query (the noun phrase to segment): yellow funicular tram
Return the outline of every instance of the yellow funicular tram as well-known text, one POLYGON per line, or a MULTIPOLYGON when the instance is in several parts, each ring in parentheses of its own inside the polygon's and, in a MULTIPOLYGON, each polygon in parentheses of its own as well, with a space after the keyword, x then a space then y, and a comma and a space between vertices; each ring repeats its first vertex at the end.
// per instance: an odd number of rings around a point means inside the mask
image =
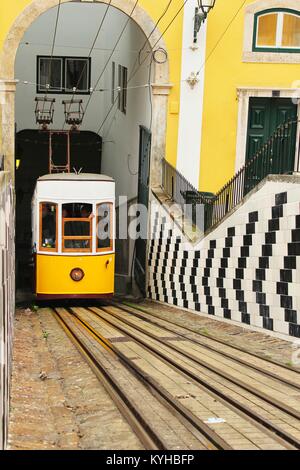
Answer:
POLYGON ((37 181, 32 203, 32 221, 33 249, 35 261, 35 293, 37 298, 42 300, 68 298, 98 298, 112 296, 114 291, 115 249, 115 183, 113 179, 107 176, 97 174, 54 173, 40 177, 37 181))

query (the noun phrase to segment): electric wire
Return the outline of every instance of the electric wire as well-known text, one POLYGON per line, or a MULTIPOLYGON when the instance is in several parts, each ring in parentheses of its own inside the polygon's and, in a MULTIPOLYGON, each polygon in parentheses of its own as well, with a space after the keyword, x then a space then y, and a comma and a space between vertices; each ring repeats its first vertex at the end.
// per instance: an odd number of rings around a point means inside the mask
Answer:
MULTIPOLYGON (((98 85, 105 72, 110 61, 128 25, 132 18, 132 16, 140 0, 136 0, 136 1, 129 16, 128 16, 126 21, 118 37, 117 41, 104 66, 99 76, 93 89, 95 89, 98 85)), ((85 115, 89 106, 90 103, 93 95, 93 91, 92 91, 87 101, 83 114, 85 115)))
MULTIPOLYGON (((95 37, 89 52, 87 59, 88 59, 90 58, 94 49, 95 45, 97 41, 102 28, 111 6, 112 0, 110 0, 107 6, 101 21, 95 37)), ((84 73, 87 67, 88 61, 88 60, 85 63, 77 82, 75 89, 74 89, 70 104, 67 112, 69 112, 71 108, 72 100, 73 102, 77 90, 84 73)), ((64 128, 65 122, 63 125, 63 130, 64 128)))
MULTIPOLYGON (((151 52, 149 53, 153 53, 154 50, 157 44, 158 44, 177 18, 189 0, 185 0, 184 2, 170 22, 161 34, 155 43, 151 48, 151 52)), ((145 63, 148 58, 149 57, 145 57, 141 63, 140 62, 139 66, 136 71, 135 70, 129 78, 128 82, 130 82, 134 77, 137 73, 140 67, 145 63)))
POLYGON ((201 66, 199 72, 202 70, 214 53, 225 36, 238 15, 245 5, 247 1, 248 0, 243 0, 241 4, 233 16, 225 29, 222 33, 210 52, 209 53, 206 58, 206 59, 201 66))
MULTIPOLYGON (((61 0, 59 0, 57 11, 55 24, 53 37, 51 50, 50 63, 48 81, 49 81, 48 85, 50 86, 51 82, 51 78, 52 66, 54 52, 56 40, 57 33, 59 20, 61 4, 61 0)), ((47 99, 47 85, 46 88, 46 96, 45 96, 47 99)))
POLYGON ((44 97, 44 100, 42 110, 42 115, 43 115, 48 94, 48 87, 50 87, 51 81, 52 65, 54 52, 56 39, 58 27, 60 12, 61 4, 61 0, 59 0, 58 5, 54 30, 51 51, 50 62, 48 80, 49 84, 46 84, 46 93, 44 97))
POLYGON ((143 45, 139 50, 138 53, 138 55, 134 64, 132 68, 134 70, 137 63, 139 62, 140 56, 146 45, 149 44, 149 41, 152 35, 156 30, 158 26, 163 19, 167 13, 170 7, 173 2, 173 0, 169 0, 169 2, 166 7, 165 9, 155 24, 152 30, 148 36, 147 36, 143 45))
MULTIPOLYGON (((199 72, 200 72, 214 54, 217 48, 220 44, 236 18, 246 3, 246 0, 243 1, 223 32, 222 33, 204 61, 200 67, 199 72)), ((109 109, 105 117, 97 131, 96 134, 100 133, 117 101, 118 97, 116 97, 115 101, 109 109)), ((182 9, 188 0, 186 0, 183 5, 172 20, 164 31, 161 36, 162 37, 169 28, 179 14, 182 9)), ((125 88, 128 90, 151 87, 148 83, 125 88)), ((113 89, 99 89, 97 90, 93 90, 93 92, 111 92, 113 89)), ((29 84, 37 86, 37 84, 33 82, 24 81, 20 81, 19 83, 29 84)), ((118 109, 116 109, 115 113, 111 121, 110 126, 111 127, 114 121, 115 115, 118 109)), ((186 82, 188 79, 184 79, 172 84, 186 82)), ((116 87, 115 91, 121 91, 120 87, 116 87)), ((143 63, 139 65, 138 70, 143 64, 143 63)), ((133 75, 128 82, 133 78, 133 75)))

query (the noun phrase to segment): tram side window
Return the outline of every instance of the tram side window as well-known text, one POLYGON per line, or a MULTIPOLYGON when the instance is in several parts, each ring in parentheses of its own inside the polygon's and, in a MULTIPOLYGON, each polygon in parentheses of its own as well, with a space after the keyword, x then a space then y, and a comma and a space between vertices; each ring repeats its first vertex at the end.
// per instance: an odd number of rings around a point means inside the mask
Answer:
POLYGON ((113 235, 112 233, 113 229, 112 225, 113 205, 112 203, 102 203, 97 206, 97 251, 101 252, 102 251, 113 251, 113 235))
POLYGON ((41 203, 40 206, 40 249, 43 251, 57 251, 57 205, 50 203, 41 203))
POLYGON ((62 204, 62 219, 63 251, 84 251, 88 252, 92 251, 92 227, 93 211, 93 207, 91 204, 77 203, 62 204))

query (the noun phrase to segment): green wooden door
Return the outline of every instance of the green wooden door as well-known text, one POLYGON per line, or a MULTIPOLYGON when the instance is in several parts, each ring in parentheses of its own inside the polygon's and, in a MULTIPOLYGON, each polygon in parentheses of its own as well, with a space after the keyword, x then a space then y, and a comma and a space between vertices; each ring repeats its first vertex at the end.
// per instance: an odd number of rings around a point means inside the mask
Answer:
POLYGON ((259 157, 246 167, 244 179, 244 196, 252 189, 268 174, 281 174, 293 171, 294 165, 296 144, 297 112, 297 106, 292 103, 291 99, 275 98, 251 98, 249 104, 248 131, 247 140, 246 161, 251 160, 263 145, 263 149, 259 157), (270 138, 281 125, 289 121, 293 123, 283 127, 276 133, 276 137, 270 141, 270 138))
MULTIPOLYGON (((250 98, 249 107, 248 130, 246 160, 251 159, 263 144, 268 141, 269 137, 273 134, 278 126, 297 117, 297 106, 292 103, 291 99, 279 98, 250 98)), ((287 161, 287 171, 290 171, 290 162, 287 161)))

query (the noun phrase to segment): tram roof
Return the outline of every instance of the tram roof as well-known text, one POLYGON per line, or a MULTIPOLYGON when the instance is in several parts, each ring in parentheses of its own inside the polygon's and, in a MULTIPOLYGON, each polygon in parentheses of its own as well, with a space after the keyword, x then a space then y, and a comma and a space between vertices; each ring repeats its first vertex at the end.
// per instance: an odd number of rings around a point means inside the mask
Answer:
POLYGON ((100 174, 78 173, 80 174, 72 173, 59 173, 57 174, 49 174, 39 177, 37 181, 87 181, 100 182, 98 181, 107 182, 114 182, 114 179, 106 175, 100 174))

